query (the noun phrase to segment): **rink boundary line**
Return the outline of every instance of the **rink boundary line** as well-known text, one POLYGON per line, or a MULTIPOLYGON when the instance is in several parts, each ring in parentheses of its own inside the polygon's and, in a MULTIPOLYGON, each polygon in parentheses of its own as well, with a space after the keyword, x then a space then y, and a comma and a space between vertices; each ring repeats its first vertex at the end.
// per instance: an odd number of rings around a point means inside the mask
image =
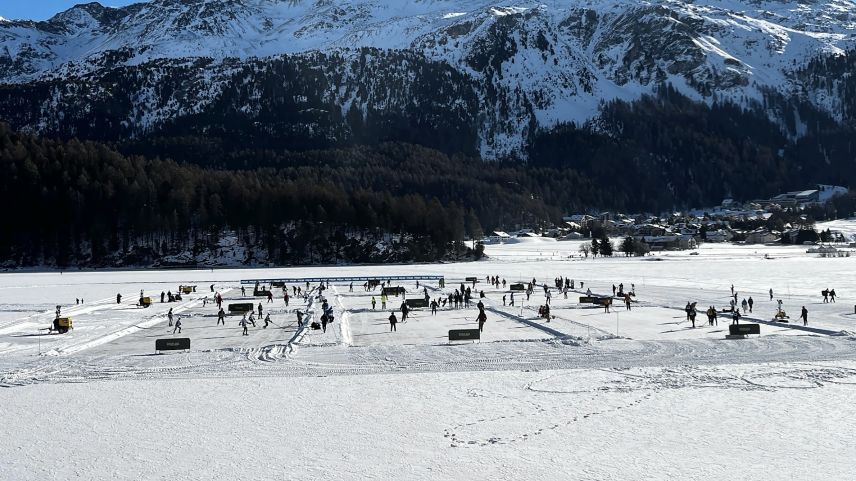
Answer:
POLYGON ((524 318, 519 316, 503 312, 492 306, 485 306, 485 309, 499 315, 524 324, 552 335, 555 337, 560 339, 564 338, 575 337, 554 329, 524 318))
MULTIPOLYGON (((782 327, 817 334, 832 336, 842 336, 846 335, 839 330, 835 331, 827 329, 800 325, 795 323, 787 322, 789 323, 776 322, 753 317, 743 316, 742 319, 744 319, 760 323, 769 326, 782 327)), ((795 320, 799 322, 799 319, 795 320)))

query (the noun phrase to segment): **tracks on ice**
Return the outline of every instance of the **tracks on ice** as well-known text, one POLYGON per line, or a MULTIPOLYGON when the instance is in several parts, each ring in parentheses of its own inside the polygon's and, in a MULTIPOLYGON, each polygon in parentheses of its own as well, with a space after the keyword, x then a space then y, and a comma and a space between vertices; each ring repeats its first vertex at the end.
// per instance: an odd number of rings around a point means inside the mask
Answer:
POLYGON ((373 374, 520 370, 548 370, 647 367, 677 367, 690 365, 750 364, 784 362, 809 362, 856 359, 856 342, 846 337, 809 336, 768 336, 761 338, 736 341, 713 340, 651 341, 611 340, 582 345, 563 339, 495 342, 483 344, 349 347, 345 349, 309 346, 288 353, 286 345, 272 346, 249 353, 245 350, 193 352, 180 356, 151 356, 131 360, 123 356, 89 358, 80 355, 62 358, 36 358, 25 366, 6 371, 0 365, 0 386, 13 386, 37 383, 83 382, 89 380, 225 378, 255 377, 330 376, 373 374))

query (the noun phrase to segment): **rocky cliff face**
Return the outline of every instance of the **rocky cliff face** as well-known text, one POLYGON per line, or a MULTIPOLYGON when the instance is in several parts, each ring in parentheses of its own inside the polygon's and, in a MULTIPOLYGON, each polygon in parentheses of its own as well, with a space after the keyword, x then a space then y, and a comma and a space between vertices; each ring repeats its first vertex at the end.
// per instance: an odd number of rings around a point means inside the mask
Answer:
MULTIPOLYGON (((77 6, 45 22, 0 21, 0 118, 18 128, 51 135, 78 136, 108 140, 157 134, 217 132, 264 141, 274 138, 292 148, 309 148, 379 140, 411 140, 447 151, 478 153, 487 158, 522 157, 534 132, 566 122, 583 123, 597 118, 604 101, 636 99, 666 83, 690 98, 709 103, 729 101, 762 109, 771 97, 807 103, 842 123, 850 122, 848 69, 824 67, 856 46, 856 2, 848 0, 596 0, 487 1, 483 0, 157 0, 116 9, 93 3, 77 6)), ((774 108, 768 114, 792 136, 800 135, 799 120, 788 109, 774 108)))

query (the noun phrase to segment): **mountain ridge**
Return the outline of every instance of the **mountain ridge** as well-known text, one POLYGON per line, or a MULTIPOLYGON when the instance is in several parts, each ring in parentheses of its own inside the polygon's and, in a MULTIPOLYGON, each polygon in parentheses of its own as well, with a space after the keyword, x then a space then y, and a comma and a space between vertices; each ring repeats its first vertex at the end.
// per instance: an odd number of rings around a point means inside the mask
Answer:
MULTIPOLYGON (((192 85, 212 94, 198 97, 189 109, 156 110, 157 98, 148 106, 139 98, 133 110, 151 110, 127 119, 131 135, 143 135, 190 112, 203 111, 243 80, 234 76, 225 81, 216 72, 244 66, 251 70, 243 82, 253 82, 253 70, 287 57, 297 62, 310 58, 319 59, 313 68, 335 72, 342 70, 325 62, 366 64, 366 49, 376 49, 387 61, 399 61, 403 54, 420 57, 421 65, 445 65, 476 92, 478 114, 473 121, 478 130, 477 149, 483 158, 525 158, 527 141, 538 131, 566 123, 582 124, 597 119, 603 103, 615 100, 634 101, 668 83, 693 100, 709 103, 727 101, 746 106, 763 105, 771 94, 806 102, 843 123, 839 94, 821 95, 799 71, 815 58, 835 58, 856 47, 856 2, 848 0, 807 1, 769 0, 661 0, 641 2, 625 0, 460 1, 322 0, 157 0, 113 9, 93 2, 74 7, 44 22, 3 22, 0 26, 0 83, 13 87, 43 82, 85 86, 94 79, 108 78, 118 69, 136 69, 140 76, 153 78, 153 65, 207 64, 192 76, 192 85)), ((366 85, 329 83, 323 102, 333 102, 348 130, 353 128, 347 116, 355 108, 364 115, 374 107, 410 116, 413 111, 405 98, 380 106, 361 95, 338 95, 335 89, 362 92, 366 85)), ((62 118, 56 102, 75 96, 67 87, 60 98, 49 95, 36 100, 36 116, 12 126, 36 132, 56 133, 42 127, 53 115, 62 118)), ((401 67, 397 81, 411 82, 420 72, 401 67)), ((771 109, 770 117, 784 126, 790 121, 771 109)), ((368 83, 374 77, 369 70, 358 77, 368 83)), ((461 104, 461 98, 448 98, 448 106, 461 104)), ((378 72, 395 69, 377 64, 378 72)), ((152 91, 163 91, 163 79, 152 91)))

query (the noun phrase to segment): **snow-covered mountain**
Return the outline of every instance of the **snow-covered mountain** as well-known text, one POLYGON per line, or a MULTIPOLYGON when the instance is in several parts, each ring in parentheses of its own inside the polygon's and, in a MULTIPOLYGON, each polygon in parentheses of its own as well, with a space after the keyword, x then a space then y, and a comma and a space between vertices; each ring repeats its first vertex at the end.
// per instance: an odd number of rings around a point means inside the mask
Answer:
MULTIPOLYGON (((477 149, 486 159, 520 153, 531 131, 569 121, 582 122, 596 117, 604 100, 633 100, 667 82, 697 101, 731 100, 743 104, 762 101, 770 92, 807 101, 841 121, 841 94, 834 88, 817 92, 800 72, 813 59, 843 55, 856 47, 856 0, 194 0, 155 0, 122 8, 107 8, 97 3, 81 4, 45 22, 0 21, 0 83, 13 84, 0 101, 2 116, 19 128, 66 134, 79 134, 80 126, 64 130, 58 125, 68 116, 83 115, 69 110, 69 104, 87 111, 87 104, 116 95, 115 77, 135 79, 133 94, 124 93, 120 115, 123 135, 142 135, 184 115, 210 114, 235 89, 247 92, 230 107, 257 116, 265 109, 277 81, 271 61, 301 66, 291 72, 321 85, 310 95, 299 79, 281 77, 276 95, 313 96, 343 121, 301 127, 309 130, 327 126, 332 136, 347 136, 355 129, 348 115, 382 112, 407 117, 426 108, 452 111, 476 131, 477 149), (23 103, 30 107, 28 116, 12 113, 23 103), (447 98, 427 93, 438 84, 447 98), (314 70, 323 72, 318 79, 304 77, 314 70), (182 71, 181 80, 166 80, 182 71), (257 87, 264 76, 266 88, 257 87)), ((431 123, 430 114, 418 122, 431 123)))

